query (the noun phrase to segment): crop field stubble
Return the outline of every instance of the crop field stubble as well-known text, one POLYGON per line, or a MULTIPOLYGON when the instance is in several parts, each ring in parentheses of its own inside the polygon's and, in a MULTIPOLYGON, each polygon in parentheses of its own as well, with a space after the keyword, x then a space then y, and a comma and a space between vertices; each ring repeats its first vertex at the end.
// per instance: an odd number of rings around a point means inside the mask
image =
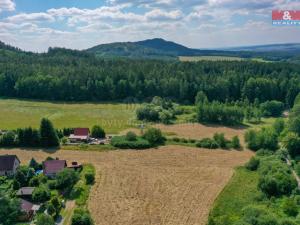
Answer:
MULTIPOLYGON (((253 154, 248 151, 236 151, 208 150, 175 146, 166 146, 161 148, 142 151, 112 151, 100 153, 96 152, 68 151, 59 151, 51 154, 51 156, 72 161, 76 160, 82 163, 92 163, 97 171, 96 182, 91 191, 89 202, 89 208, 97 225, 206 225, 209 211, 215 199, 233 175, 233 168, 245 164, 253 154)), ((42 151, 13 150, 1 150, 0 154, 17 154, 23 163, 28 163, 32 156, 39 161, 43 160, 50 154, 42 151)))

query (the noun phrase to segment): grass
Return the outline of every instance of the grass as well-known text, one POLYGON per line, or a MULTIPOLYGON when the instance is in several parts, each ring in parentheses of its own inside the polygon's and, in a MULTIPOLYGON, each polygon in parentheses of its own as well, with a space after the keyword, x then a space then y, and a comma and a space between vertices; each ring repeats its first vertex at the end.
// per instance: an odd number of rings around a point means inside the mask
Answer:
POLYGON ((51 120, 56 128, 71 127, 87 127, 91 128, 93 125, 98 124, 102 126, 107 133, 117 133, 125 129, 135 126, 134 124, 136 104, 131 105, 116 103, 72 103, 50 102, 24 100, 8 99, 0 99, 0 129, 5 130, 31 126, 37 128, 39 125, 41 118, 46 117, 51 120))
POLYGON ((80 174, 80 179, 76 185, 75 184, 74 189, 77 186, 80 191, 79 193, 78 191, 78 195, 76 195, 74 200, 75 200, 77 206, 81 206, 82 207, 86 206, 87 201, 89 197, 89 195, 90 189, 92 185, 86 184, 86 181, 85 176, 87 173, 92 172, 95 174, 95 169, 93 165, 89 164, 85 164, 84 163, 83 168, 80 174))
POLYGON ((110 145, 92 145, 82 144, 80 145, 61 145, 60 150, 64 150, 79 151, 98 151, 103 152, 111 150, 115 150, 116 148, 109 144, 110 145))
POLYGON ((215 219, 219 219, 224 218, 229 219, 231 225, 232 224, 237 221, 241 217, 242 213, 242 209, 246 206, 252 204, 257 196, 259 196, 259 192, 257 187, 259 176, 257 172, 253 172, 249 171, 243 167, 235 169, 235 173, 231 180, 224 189, 217 199, 214 204, 213 209, 210 214, 210 219, 214 218, 215 219))
POLYGON ((193 57, 185 56, 180 56, 179 59, 181 61, 186 62, 190 62, 207 61, 241 61, 245 59, 239 57, 221 56, 191 56, 193 57))

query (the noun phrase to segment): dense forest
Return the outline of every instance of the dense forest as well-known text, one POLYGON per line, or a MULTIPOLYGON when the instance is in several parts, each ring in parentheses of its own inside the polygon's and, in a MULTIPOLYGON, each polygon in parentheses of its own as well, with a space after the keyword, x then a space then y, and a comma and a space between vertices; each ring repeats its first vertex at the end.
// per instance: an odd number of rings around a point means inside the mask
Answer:
POLYGON ((88 53, 79 51, 55 48, 50 48, 48 53, 39 54, 23 52, 17 49, 0 46, 0 97, 16 97, 49 100, 76 101, 122 101, 131 99, 140 100, 151 100, 154 96, 158 96, 171 99, 181 103, 194 103, 196 94, 200 91, 204 92, 209 101, 233 101, 247 99, 252 103, 257 98, 260 103, 269 100, 277 100, 283 102, 290 108, 300 89, 300 65, 276 62, 277 63, 264 63, 248 61, 236 62, 212 62, 208 61, 195 63, 190 62, 120 59, 102 59, 88 53))

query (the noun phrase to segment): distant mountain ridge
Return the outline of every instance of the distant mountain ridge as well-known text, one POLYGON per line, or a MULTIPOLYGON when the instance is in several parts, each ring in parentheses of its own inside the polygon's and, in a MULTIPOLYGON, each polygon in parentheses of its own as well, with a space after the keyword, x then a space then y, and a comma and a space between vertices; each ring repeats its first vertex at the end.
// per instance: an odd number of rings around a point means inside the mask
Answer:
POLYGON ((176 59, 180 56, 232 56, 244 58, 253 58, 255 57, 264 58, 268 60, 286 60, 300 55, 300 44, 282 44, 262 45, 254 46, 238 47, 215 50, 208 50, 194 49, 169 41, 159 38, 158 38, 135 42, 122 42, 98 45, 88 49, 86 51, 102 57, 124 57, 135 58, 176 59))
MULTIPOLYGON (((139 59, 178 60, 178 56, 187 56, 191 57, 196 56, 223 56, 238 57, 247 59, 252 58, 258 58, 270 61, 284 61, 300 63, 300 43, 280 44, 249 46, 227 48, 214 50, 214 49, 209 50, 189 48, 183 45, 170 41, 159 38, 155 38, 142 41, 132 42, 119 42, 107 44, 101 44, 85 50, 74 50, 62 48, 49 48, 47 53, 41 53, 45 55, 56 55, 61 54, 81 56, 87 58, 95 56, 105 58, 126 58, 139 59)), ((27 52, 15 47, 6 44, 0 41, 0 50, 8 52, 11 54, 41 54, 37 53, 27 52)))
POLYGON ((228 48, 223 49, 223 50, 240 51, 249 51, 260 52, 264 52, 275 51, 273 52, 280 51, 300 51, 300 43, 287 43, 285 44, 276 44, 260 45, 248 46, 244 46, 228 48))

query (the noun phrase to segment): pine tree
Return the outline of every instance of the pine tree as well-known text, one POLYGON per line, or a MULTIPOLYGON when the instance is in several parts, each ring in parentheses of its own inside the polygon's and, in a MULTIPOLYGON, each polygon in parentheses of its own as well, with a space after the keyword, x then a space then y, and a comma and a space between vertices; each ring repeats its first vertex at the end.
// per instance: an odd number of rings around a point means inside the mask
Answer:
POLYGON ((44 147, 55 147, 59 146, 59 139, 55 130, 53 126, 51 121, 45 118, 44 118, 41 120, 40 129, 41 145, 44 147))

